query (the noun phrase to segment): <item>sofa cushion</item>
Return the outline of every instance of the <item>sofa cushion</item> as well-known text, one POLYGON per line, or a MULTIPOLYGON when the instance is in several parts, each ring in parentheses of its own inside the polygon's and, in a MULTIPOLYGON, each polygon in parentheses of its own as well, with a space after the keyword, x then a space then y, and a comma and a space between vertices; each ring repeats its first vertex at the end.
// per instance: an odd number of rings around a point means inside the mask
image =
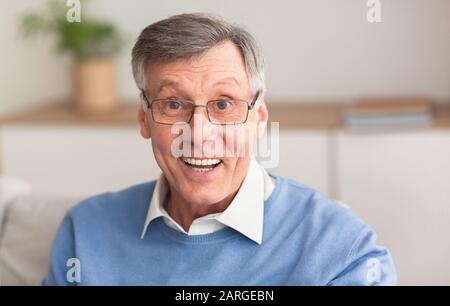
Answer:
POLYGON ((79 198, 45 197, 26 195, 9 202, 7 207, 4 211, 3 225, 0 234, 0 285, 39 285, 46 274, 49 266, 50 258, 51 244, 56 231, 66 212, 80 200, 79 198))
POLYGON ((2 225, 4 213, 9 202, 13 201, 19 197, 31 193, 31 187, 29 183, 23 180, 18 179, 9 177, 0 176, 0 235, 2 231, 2 225))

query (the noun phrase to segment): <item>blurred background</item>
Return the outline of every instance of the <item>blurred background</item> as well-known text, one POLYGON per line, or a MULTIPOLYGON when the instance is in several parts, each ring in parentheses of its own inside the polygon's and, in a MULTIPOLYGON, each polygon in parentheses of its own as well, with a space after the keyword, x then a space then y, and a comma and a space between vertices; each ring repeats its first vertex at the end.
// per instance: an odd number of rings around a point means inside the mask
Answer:
POLYGON ((380 22, 369 22, 367 16, 371 9, 365 0, 296 0, 274 1, 248 0, 120 1, 94 0, 82 2, 81 23, 64 23, 69 6, 62 0, 59 8, 45 0, 0 1, 0 119, 0 280, 4 284, 32 284, 46 268, 49 244, 61 214, 78 199, 101 192, 120 189, 136 183, 157 178, 159 170, 153 159, 149 143, 140 138, 135 116, 139 105, 138 92, 131 73, 131 49, 140 31, 151 23, 177 13, 198 12, 214 13, 246 27, 260 43, 266 59, 267 101, 271 121, 280 122, 279 163, 271 172, 298 180, 317 189, 336 201, 344 202, 378 232, 380 244, 388 246, 394 257, 401 285, 450 285, 450 0, 381 0, 380 22), (42 257, 38 262, 24 254, 23 245, 29 245, 42 257), (17 266, 29 265, 26 271, 17 266))

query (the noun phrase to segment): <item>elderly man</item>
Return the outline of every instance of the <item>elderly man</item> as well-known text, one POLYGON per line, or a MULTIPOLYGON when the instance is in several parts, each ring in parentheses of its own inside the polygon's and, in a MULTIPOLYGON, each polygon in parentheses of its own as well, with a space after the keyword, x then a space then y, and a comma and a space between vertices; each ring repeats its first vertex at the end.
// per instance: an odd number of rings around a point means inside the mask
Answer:
POLYGON ((142 105, 137 113, 142 137, 151 140, 152 149, 162 174, 157 180, 130 187, 122 191, 94 196, 82 202, 68 213, 61 224, 53 245, 51 267, 43 284, 120 285, 136 284, 151 285, 373 285, 396 284, 396 274, 390 254, 385 248, 376 245, 374 232, 348 210, 329 200, 318 192, 300 183, 268 174, 252 157, 251 144, 261 135, 268 118, 265 102, 265 90, 262 55, 253 37, 246 30, 214 17, 202 14, 181 14, 153 23, 142 31, 132 51, 132 64, 134 77, 141 93, 142 105))

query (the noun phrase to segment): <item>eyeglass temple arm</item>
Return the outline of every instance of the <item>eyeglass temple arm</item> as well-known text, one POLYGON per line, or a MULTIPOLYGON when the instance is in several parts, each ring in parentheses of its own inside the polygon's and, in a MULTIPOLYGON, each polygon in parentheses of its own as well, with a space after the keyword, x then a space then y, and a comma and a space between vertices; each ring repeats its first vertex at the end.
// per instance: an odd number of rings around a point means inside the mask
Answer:
POLYGON ((253 109, 259 97, 260 93, 260 91, 258 90, 253 99, 250 105, 249 105, 248 109, 251 110, 253 109))
POLYGON ((145 94, 145 90, 141 89, 141 93, 142 97, 147 105, 149 107, 150 107, 150 103, 147 98, 147 95, 145 94))
POLYGON ((147 109, 150 108, 150 102, 149 102, 145 93, 145 90, 143 89, 141 89, 141 92, 142 98, 144 101, 147 109))

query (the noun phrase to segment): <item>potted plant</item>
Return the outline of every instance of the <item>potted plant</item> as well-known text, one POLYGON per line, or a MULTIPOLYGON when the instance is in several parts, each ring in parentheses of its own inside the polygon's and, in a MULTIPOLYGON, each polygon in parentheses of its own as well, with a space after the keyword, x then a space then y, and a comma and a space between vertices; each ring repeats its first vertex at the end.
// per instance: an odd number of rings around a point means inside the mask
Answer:
POLYGON ((35 36, 39 34, 50 34, 56 39, 58 51, 68 53, 73 57, 72 82, 72 95, 76 109, 83 112, 96 113, 113 111, 118 105, 118 96, 116 83, 115 70, 113 58, 118 54, 123 45, 122 36, 117 27, 112 23, 86 16, 85 9, 85 1, 82 1, 81 22, 68 22, 66 15, 68 9, 64 1, 50 0, 45 7, 41 10, 25 14, 21 20, 22 32, 27 36, 35 36))

